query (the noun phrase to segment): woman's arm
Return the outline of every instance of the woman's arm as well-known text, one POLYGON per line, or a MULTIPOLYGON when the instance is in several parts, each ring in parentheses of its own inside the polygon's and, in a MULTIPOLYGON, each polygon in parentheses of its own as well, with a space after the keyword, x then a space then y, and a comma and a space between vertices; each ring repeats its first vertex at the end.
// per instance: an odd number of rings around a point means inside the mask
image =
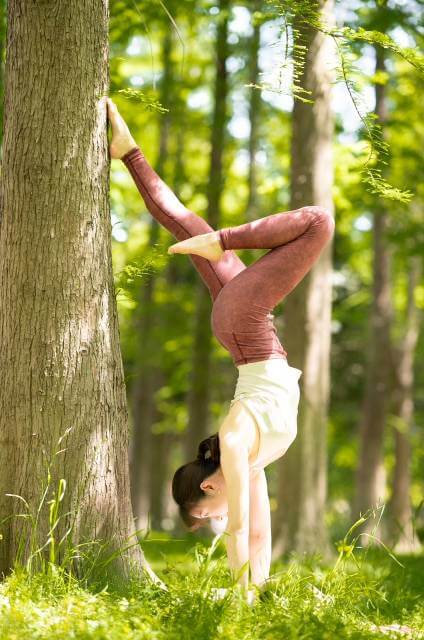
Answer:
POLYGON ((236 430, 232 430, 227 421, 225 430, 221 426, 220 435, 221 467, 225 480, 227 490, 228 510, 228 521, 224 536, 230 570, 233 578, 244 587, 248 588, 249 578, 249 476, 248 451, 243 434, 236 430))
POLYGON ((271 562, 271 521, 270 508, 267 485, 267 481, 264 469, 260 469, 251 478, 249 496, 250 494, 249 517, 250 521, 249 532, 249 554, 252 584, 259 586, 263 584, 269 577, 270 566, 271 562))

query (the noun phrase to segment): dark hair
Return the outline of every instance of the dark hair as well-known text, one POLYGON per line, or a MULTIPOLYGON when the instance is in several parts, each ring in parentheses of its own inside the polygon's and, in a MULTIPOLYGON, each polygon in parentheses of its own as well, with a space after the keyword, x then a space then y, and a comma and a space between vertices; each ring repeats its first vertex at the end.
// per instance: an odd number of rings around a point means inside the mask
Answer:
POLYGON ((199 444, 197 456, 195 460, 187 463, 178 468, 174 475, 172 482, 172 494, 175 501, 179 506, 179 513, 183 521, 190 531, 195 531, 206 523, 200 519, 191 516, 189 512, 192 507, 196 505, 201 498, 205 496, 205 492, 200 487, 201 482, 206 478, 214 473, 220 465, 220 449, 218 432, 205 439, 199 444))

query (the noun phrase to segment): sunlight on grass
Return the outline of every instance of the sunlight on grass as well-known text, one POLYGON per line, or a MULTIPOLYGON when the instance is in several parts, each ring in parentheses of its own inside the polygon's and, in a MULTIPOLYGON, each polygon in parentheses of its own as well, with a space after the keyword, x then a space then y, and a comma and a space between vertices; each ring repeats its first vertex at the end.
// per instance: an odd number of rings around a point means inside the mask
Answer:
MULTIPOLYGON (((169 586, 168 593, 147 581, 131 580, 119 587, 89 585, 68 576, 57 566, 48 576, 40 573, 31 576, 24 569, 17 569, 0 587, 0 636, 2 640, 66 638, 120 639, 157 638, 237 639, 244 638, 371 638, 394 637, 424 638, 424 613, 422 605, 424 582, 424 558, 402 556, 402 567, 383 551, 360 552, 354 561, 349 557, 337 566, 325 566, 318 556, 298 558, 292 553, 288 559, 274 567, 274 578, 253 605, 249 606, 230 590, 224 600, 214 601, 211 595, 211 587, 229 586, 223 549, 219 544, 214 554, 204 540, 191 547, 188 539, 181 542, 181 555, 177 553, 178 542, 169 539, 172 552, 161 576, 169 586)), ((167 540, 157 540, 142 544, 149 559, 166 554, 167 540)))

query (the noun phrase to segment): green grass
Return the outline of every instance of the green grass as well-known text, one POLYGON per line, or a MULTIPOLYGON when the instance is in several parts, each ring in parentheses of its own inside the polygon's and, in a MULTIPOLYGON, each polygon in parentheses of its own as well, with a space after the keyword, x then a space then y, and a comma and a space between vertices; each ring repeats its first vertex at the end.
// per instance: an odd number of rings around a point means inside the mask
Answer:
POLYGON ((0 587, 0 640, 61 639, 131 640, 136 639, 198 640, 223 639, 280 639, 397 638, 424 638, 424 556, 397 556, 401 566, 384 551, 369 549, 365 552, 360 550, 337 565, 325 565, 319 556, 298 558, 294 555, 273 566, 274 582, 253 606, 248 606, 234 590, 222 601, 214 601, 210 595, 210 586, 229 586, 223 545, 219 545, 212 555, 207 540, 167 540, 163 535, 153 534, 141 544, 152 566, 169 587, 167 592, 148 582, 130 581, 123 585, 103 588, 83 584, 68 576, 58 567, 51 567, 48 575, 40 573, 29 574, 18 568, 0 587), (415 630, 404 635, 373 630, 371 625, 389 625, 395 623, 407 626, 415 630))

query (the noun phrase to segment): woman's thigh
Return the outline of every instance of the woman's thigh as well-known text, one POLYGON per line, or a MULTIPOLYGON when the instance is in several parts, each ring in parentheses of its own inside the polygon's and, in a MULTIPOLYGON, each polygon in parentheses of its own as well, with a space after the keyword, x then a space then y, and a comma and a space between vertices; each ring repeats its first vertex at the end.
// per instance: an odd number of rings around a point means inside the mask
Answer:
POLYGON ((276 330, 272 320, 272 309, 289 294, 308 272, 318 258, 323 248, 330 238, 332 230, 323 228, 321 237, 317 238, 317 230, 310 231, 314 234, 312 243, 308 231, 289 243, 274 248, 239 273, 222 288, 214 302, 211 321, 215 336, 233 355, 237 354, 236 363, 267 357, 271 354, 285 354, 276 334, 276 330))
POLYGON ((273 248, 230 280, 222 289, 215 301, 213 310, 214 320, 217 326, 221 325, 228 330, 241 330, 254 327, 259 318, 266 317, 297 285, 309 271, 318 258, 331 235, 331 229, 324 227, 318 239, 316 230, 308 231, 289 243, 273 248))

